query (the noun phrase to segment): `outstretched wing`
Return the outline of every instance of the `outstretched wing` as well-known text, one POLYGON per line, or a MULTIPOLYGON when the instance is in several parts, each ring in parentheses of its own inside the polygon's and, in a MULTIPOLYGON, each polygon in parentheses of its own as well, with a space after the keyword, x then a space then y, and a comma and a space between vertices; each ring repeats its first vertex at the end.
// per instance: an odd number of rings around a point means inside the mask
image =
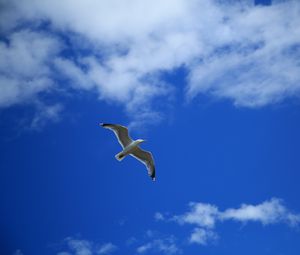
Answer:
POLYGON ((121 146, 124 148, 129 145, 132 141, 128 133, 128 129, 126 127, 116 124, 109 124, 101 123, 100 125, 105 128, 111 129, 115 134, 121 146))
POLYGON ((152 155, 151 152, 146 151, 141 149, 138 147, 137 148, 133 153, 129 154, 134 157, 140 161, 144 164, 146 165, 148 171, 148 175, 152 178, 153 181, 155 181, 155 169, 154 160, 152 155))

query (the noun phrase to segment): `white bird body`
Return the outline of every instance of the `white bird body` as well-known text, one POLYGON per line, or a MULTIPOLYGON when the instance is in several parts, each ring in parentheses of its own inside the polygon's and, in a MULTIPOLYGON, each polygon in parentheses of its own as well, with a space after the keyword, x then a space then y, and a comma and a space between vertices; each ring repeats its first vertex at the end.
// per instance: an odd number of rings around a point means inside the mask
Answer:
POLYGON ((123 150, 116 155, 115 154, 115 158, 119 161, 123 160, 127 155, 130 155, 137 159, 145 165, 146 165, 148 171, 148 175, 150 176, 153 181, 155 181, 155 169, 154 160, 152 155, 151 152, 143 150, 138 145, 146 140, 141 139, 133 140, 130 137, 128 133, 128 129, 126 127, 116 124, 107 124, 101 123, 100 125, 105 128, 111 129, 115 134, 119 142, 123 149, 123 150))
POLYGON ((124 159, 125 157, 126 156, 133 153, 137 150, 139 144, 143 142, 145 140, 139 139, 134 141, 133 141, 123 149, 120 153, 116 154, 116 156, 115 156, 118 161, 120 161, 124 159))

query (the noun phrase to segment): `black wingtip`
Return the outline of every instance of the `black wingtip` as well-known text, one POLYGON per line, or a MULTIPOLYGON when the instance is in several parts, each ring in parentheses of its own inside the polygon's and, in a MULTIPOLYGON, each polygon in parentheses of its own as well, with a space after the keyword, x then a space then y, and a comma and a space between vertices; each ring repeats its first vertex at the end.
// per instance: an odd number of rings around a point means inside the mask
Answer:
POLYGON ((99 125, 103 127, 106 127, 107 126, 112 124, 104 123, 100 123, 99 125))
POLYGON ((151 181, 156 181, 156 176, 154 171, 151 176, 150 174, 150 178, 153 180, 151 181))

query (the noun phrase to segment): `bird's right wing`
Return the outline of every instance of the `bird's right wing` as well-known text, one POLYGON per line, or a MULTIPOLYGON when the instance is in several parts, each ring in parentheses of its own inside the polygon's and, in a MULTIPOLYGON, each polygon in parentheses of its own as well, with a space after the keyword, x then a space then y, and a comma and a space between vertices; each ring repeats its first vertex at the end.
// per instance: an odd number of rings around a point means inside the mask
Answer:
POLYGON ((128 129, 125 127, 120 125, 114 124, 107 124, 101 123, 100 125, 105 128, 107 128, 113 131, 115 134, 121 146, 124 148, 132 142, 132 140, 129 135, 128 133, 128 129))
POLYGON ((142 148, 137 147, 137 148, 133 153, 129 154, 134 157, 144 164, 146 165, 148 171, 148 175, 150 176, 153 181, 155 181, 155 177, 156 177, 154 161, 153 157, 151 153, 151 152, 146 151, 141 149, 142 148))

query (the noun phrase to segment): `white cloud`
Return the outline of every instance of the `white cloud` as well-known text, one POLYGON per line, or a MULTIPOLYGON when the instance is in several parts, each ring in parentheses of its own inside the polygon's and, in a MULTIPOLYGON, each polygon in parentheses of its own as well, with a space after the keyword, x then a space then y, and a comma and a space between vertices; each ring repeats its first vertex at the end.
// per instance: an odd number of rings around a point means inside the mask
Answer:
POLYGON ((109 242, 110 243, 106 243, 102 245, 99 249, 98 254, 109 254, 117 250, 117 246, 109 242))
POLYGON ((7 107, 16 104, 35 99, 39 93, 49 91, 53 86, 52 78, 49 78, 51 72, 49 64, 53 55, 55 56, 60 49, 59 41, 44 33, 34 32, 28 30, 24 30, 20 32, 15 32, 8 36, 8 42, 0 42, 0 86, 1 90, 0 97, 0 107, 7 107))
MULTIPOLYGON (((22 128, 39 129, 45 125, 48 121, 55 121, 59 120, 59 116, 64 106, 59 103, 53 103, 45 102, 40 98, 57 90, 57 85, 51 77, 52 73, 52 57, 57 55, 63 47, 58 39, 43 32, 36 32, 29 30, 23 30, 21 31, 12 33, 7 37, 7 41, 0 41, 0 109, 6 108, 17 104, 24 104, 33 106, 35 109, 31 121, 20 121, 21 122, 30 123, 29 125, 22 123, 22 128)), ((24 118, 20 117, 21 120, 24 118)))
POLYGON ((226 210, 220 214, 220 220, 228 220, 230 219, 242 222, 252 221, 256 221, 260 222, 265 225, 277 223, 282 222, 287 223, 293 226, 300 224, 300 214, 293 214, 283 205, 283 201, 274 197, 273 199, 269 200, 257 205, 252 205, 242 204, 240 208, 234 209, 235 208, 230 208, 226 210))
MULTIPOLYGON (((292 227, 298 226, 300 223, 300 214, 295 214, 285 207, 283 201, 277 198, 273 198, 256 205, 247 204, 243 204, 238 208, 229 208, 223 211, 220 210, 214 205, 202 203, 189 203, 190 210, 183 214, 174 216, 171 219, 181 225, 184 224, 191 224, 195 227, 190 236, 189 241, 192 243, 197 243, 205 246, 207 243, 217 239, 217 234, 215 231, 216 223, 231 220, 247 223, 253 221, 259 222, 263 225, 285 223, 292 227)), ((168 221, 169 219, 164 219, 168 221)))
POLYGON ((299 96, 300 86, 300 35, 300 1, 279 1, 269 6, 255 6, 252 1, 183 0, 143 1, 133 0, 123 1, 119 0, 107 1, 87 0, 74 2, 70 0, 53 1, 22 0, 3 1, 0 13, 0 30, 9 43, 2 41, 0 45, 0 85, 1 89, 0 106, 5 107, 36 97, 42 92, 49 91, 54 85, 59 86, 56 76, 61 75, 70 80, 73 88, 98 93, 99 99, 118 103, 123 106, 126 112, 133 115, 140 114, 133 122, 139 122, 160 117, 159 110, 153 108, 152 101, 161 97, 165 98, 173 94, 172 86, 164 81, 162 74, 184 66, 188 74, 184 87, 188 98, 194 98, 201 93, 215 97, 231 99, 236 106, 257 107, 278 102, 290 97, 299 96), (52 36, 57 32, 62 33, 69 42, 59 41, 52 36), (42 33, 38 32, 39 25, 48 20, 50 26, 42 33), (73 51, 70 58, 59 51, 63 48, 73 51), (24 24, 32 24, 30 33, 24 24), (55 67, 57 72, 53 72, 52 67, 55 67))
POLYGON ((181 216, 175 216, 174 219, 175 220, 181 224, 187 223, 191 224, 195 224, 201 227, 213 228, 215 224, 215 222, 218 216, 219 212, 217 207, 213 205, 201 203, 190 203, 190 206, 191 210, 185 214, 181 216))
POLYGON ((243 204, 238 208, 229 208, 224 211, 221 211, 214 205, 202 203, 189 203, 190 210, 183 215, 175 216, 172 218, 180 224, 192 224, 196 225, 200 227, 210 228, 214 228, 217 221, 234 220, 242 222, 257 221, 265 225, 283 222, 294 226, 300 223, 300 214, 294 214, 287 209, 284 205, 283 201, 277 198, 273 198, 264 202, 256 205, 247 204, 243 204))
POLYGON ((251 107, 257 107, 276 102, 291 96, 299 95, 300 83, 300 76, 298 75, 300 66, 298 60, 300 52, 299 49, 300 36, 296 35, 299 31, 300 18, 299 20, 300 4, 296 1, 287 1, 280 4, 269 6, 251 6, 244 9, 235 9, 230 6, 225 5, 220 8, 221 11, 219 19, 227 19, 226 22, 221 22, 214 27, 213 31, 223 30, 224 32, 220 34, 220 39, 214 45, 214 51, 199 63, 195 64, 189 76, 189 85, 188 96, 193 97, 199 93, 206 93, 221 98, 228 98, 233 100, 236 105, 251 107))

